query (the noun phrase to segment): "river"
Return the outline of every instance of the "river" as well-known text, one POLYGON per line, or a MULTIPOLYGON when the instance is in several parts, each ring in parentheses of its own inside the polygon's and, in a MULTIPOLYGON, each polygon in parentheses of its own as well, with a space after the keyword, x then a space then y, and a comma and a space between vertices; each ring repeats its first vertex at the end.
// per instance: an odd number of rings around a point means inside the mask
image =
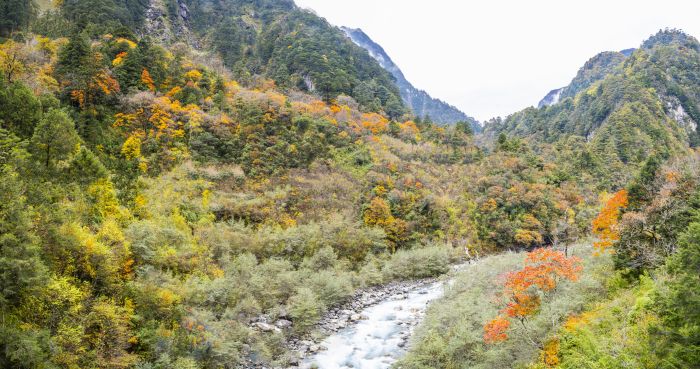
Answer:
POLYGON ((314 355, 305 359, 302 363, 301 368, 338 369, 344 368, 363 369, 373 369, 388 368, 405 352, 407 341, 416 325, 421 321, 429 302, 441 296, 443 292, 444 282, 441 281, 419 286, 404 294, 399 294, 377 304, 364 309, 360 313, 363 319, 325 338, 320 344, 323 349, 314 355))

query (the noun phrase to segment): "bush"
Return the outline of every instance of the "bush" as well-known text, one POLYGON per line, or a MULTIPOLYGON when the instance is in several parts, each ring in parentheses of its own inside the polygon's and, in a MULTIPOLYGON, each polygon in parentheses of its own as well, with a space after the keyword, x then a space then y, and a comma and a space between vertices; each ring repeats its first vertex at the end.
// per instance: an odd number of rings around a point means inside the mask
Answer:
POLYGON ((446 273, 449 269, 450 255, 450 250, 445 246, 429 246, 429 247, 406 250, 400 250, 389 259, 384 267, 383 272, 385 279, 389 280, 393 279, 412 278, 416 279, 421 278, 431 277, 446 273))
POLYGON ((317 294, 325 306, 331 306, 340 303, 351 295, 352 295, 354 289, 350 281, 348 273, 334 273, 330 271, 320 271, 313 274, 307 283, 317 294))
POLYGON ((324 306, 320 303, 317 295, 308 287, 300 287, 297 291, 295 295, 290 298, 287 305, 290 316, 294 323, 294 329, 298 332, 307 330, 315 324, 319 319, 324 308, 324 306))
POLYGON ((363 284, 369 286, 381 284, 384 280, 384 277, 382 273, 382 265, 379 259, 375 257, 370 257, 363 266, 359 269, 359 276, 361 277, 363 284))

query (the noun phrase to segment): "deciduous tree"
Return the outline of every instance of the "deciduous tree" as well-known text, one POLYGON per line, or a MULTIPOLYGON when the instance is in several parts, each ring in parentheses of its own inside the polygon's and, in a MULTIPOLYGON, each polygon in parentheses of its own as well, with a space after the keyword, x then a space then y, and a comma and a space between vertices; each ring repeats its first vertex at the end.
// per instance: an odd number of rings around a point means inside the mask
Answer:
MULTIPOLYGON (((541 248, 528 253, 525 259, 525 265, 522 269, 508 273, 505 277, 504 287, 499 297, 500 303, 504 306, 500 311, 501 315, 486 323, 484 327, 484 342, 489 343, 501 342, 507 339, 507 331, 510 326, 510 318, 519 322, 525 336, 532 344, 540 348, 542 345, 529 336, 527 327, 528 319, 539 312, 543 301, 549 298, 555 291, 560 282, 565 280, 576 281, 583 268, 581 261, 578 257, 567 257, 564 252, 548 248, 541 248)), ((552 317, 552 321, 557 321, 559 317, 552 317)))
POLYGON ((627 191, 623 189, 612 195, 605 203, 601 211, 592 223, 592 230, 594 234, 599 237, 599 241, 595 242, 594 246, 599 252, 603 252, 611 247, 620 237, 618 225, 621 213, 627 206, 628 202, 628 196, 627 191))

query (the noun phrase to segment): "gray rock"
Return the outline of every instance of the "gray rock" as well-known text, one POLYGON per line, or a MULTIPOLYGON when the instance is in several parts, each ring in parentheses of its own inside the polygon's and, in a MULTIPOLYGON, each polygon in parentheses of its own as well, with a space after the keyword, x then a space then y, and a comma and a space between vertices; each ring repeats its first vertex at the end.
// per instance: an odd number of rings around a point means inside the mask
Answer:
POLYGON ((275 330, 275 326, 262 322, 258 322, 253 325, 262 331, 265 332, 270 332, 275 330))
POLYGON ((275 324, 275 326, 281 329, 286 329, 291 327, 292 326, 292 322, 288 320, 284 319, 279 319, 275 324))
POLYGON ((300 362, 300 359, 298 355, 291 355, 291 356, 288 360, 288 364, 291 366, 298 366, 300 362))

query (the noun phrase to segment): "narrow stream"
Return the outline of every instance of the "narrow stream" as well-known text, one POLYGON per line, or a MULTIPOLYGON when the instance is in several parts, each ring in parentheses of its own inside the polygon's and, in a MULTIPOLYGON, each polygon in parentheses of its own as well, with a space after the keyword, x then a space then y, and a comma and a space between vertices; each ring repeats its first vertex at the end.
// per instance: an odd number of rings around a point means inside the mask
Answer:
POLYGON ((405 351, 407 341, 415 327, 423 317, 428 303, 442 295, 444 282, 437 282, 418 287, 405 294, 398 295, 361 311, 363 319, 352 325, 328 337, 319 344, 325 349, 304 360, 301 367, 306 368, 333 369, 347 368, 360 369, 372 369, 389 368, 405 351))

